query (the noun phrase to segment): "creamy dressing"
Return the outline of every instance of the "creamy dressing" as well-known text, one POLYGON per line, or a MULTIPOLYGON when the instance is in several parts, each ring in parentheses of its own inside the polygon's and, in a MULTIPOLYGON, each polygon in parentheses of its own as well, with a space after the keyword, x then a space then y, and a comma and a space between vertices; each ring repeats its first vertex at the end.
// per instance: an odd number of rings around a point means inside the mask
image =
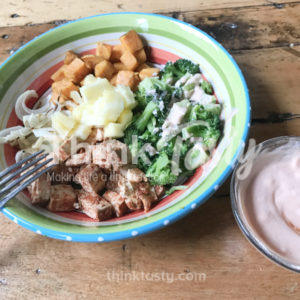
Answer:
POLYGON ((178 125, 181 124, 182 121, 188 109, 187 107, 179 105, 178 103, 174 103, 172 107, 167 118, 163 124, 162 127, 163 133, 162 131, 162 136, 164 137, 170 134, 178 129, 178 125))
POLYGON ((205 105, 211 103, 214 97, 213 95, 209 95, 205 93, 203 89, 199 86, 196 86, 194 90, 192 95, 191 96, 190 100, 200 104, 205 105))
POLYGON ((253 165, 249 176, 241 182, 239 195, 244 215, 248 221, 254 232, 256 232, 262 241, 269 246, 272 250, 295 263, 300 263, 300 153, 299 148, 283 149, 279 148, 270 152, 263 152, 253 161, 253 165))
POLYGON ((196 85, 201 83, 203 81, 202 77, 200 73, 197 73, 195 74, 186 81, 185 85, 194 84, 196 85))
POLYGON ((185 84, 185 83, 192 75, 189 73, 187 73, 179 79, 175 84, 175 88, 176 86, 177 88, 185 84))

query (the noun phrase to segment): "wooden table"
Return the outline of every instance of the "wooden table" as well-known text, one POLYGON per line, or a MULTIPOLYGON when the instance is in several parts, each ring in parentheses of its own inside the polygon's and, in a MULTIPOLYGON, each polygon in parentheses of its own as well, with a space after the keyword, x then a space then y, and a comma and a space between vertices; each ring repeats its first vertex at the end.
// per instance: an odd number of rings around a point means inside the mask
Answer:
MULTIPOLYGON (((82 244, 54 240, 29 232, 0 215, 0 299, 189 299, 269 299, 300 298, 300 280, 299 276, 272 263, 255 250, 241 234, 232 215, 229 196, 229 183, 227 182, 207 203, 190 215, 173 225, 148 235, 129 240, 103 244, 82 244), (163 273, 177 278, 180 273, 183 279, 172 282, 163 278, 163 273), (161 280, 156 280, 150 274, 159 274, 161 280), (145 281, 141 279, 142 273, 149 274, 145 281)), ((280 135, 300 135, 300 119, 293 118, 300 110, 300 1, 283 0, 280 4, 267 0, 218 0, 204 1, 196 0, 102 1, 87 0, 83 1, 35 0, 20 1, 14 0, 2 0, 0 15, 0 58, 1 62, 20 46, 37 35, 66 21, 80 17, 114 11, 140 11, 166 14, 193 24, 213 36, 227 48, 241 67, 249 87, 253 110, 251 135, 257 142, 280 135)))

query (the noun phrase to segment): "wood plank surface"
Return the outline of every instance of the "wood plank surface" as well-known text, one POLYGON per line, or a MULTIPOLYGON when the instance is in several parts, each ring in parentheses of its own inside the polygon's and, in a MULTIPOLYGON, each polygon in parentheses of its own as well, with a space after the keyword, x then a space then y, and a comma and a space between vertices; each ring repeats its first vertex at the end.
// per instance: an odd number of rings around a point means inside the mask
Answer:
MULTIPOLYGON (((235 222, 230 205, 228 180, 210 200, 187 217, 159 231, 133 239, 105 244, 84 244, 53 240, 28 231, 0 215, 0 299, 164 299, 300 299, 300 283, 299 276, 272 263, 255 250, 242 235, 235 222), (142 280, 143 275, 148 274, 148 280, 142 280), (169 276, 162 281, 163 273, 169 276), (178 280, 172 281, 173 276, 178 280)), ((300 111, 299 97, 300 59, 300 2, 284 1, 275 4, 270 1, 215 0, 209 1, 191 0, 183 1, 85 1, 31 0, 5 0, 0 11, 0 62, 27 41, 60 23, 54 20, 68 20, 103 12, 133 10, 138 11, 161 12, 192 23, 218 39, 231 52, 243 71, 250 90, 253 112, 253 123, 249 136, 259 142, 280 135, 300 135, 300 118, 288 120, 300 111), (40 24, 32 26, 23 26, 27 23, 40 24), (20 17, 10 17, 16 13, 20 17)))
MULTIPOLYGON (((203 30, 219 41, 224 47, 231 51, 236 50, 242 50, 266 48, 279 46, 300 45, 300 2, 293 2, 295 3, 286 4, 279 8, 275 6, 256 6, 208 10, 201 10, 186 12, 173 12, 164 14, 190 23, 203 30)), ((37 24, 22 26, 0 27, 0 43, 1 55, 8 56, 10 52, 15 50, 23 44, 45 31, 65 22, 66 21, 55 21, 45 24, 37 24)))
MULTIPOLYGON (((253 107, 253 118, 266 118, 272 113, 300 113, 300 105, 299 101, 300 87, 299 83, 300 71, 300 46, 288 47, 278 47, 248 50, 231 51, 233 55, 240 67, 246 79, 250 91, 251 103, 253 107), (288 94, 288 90, 294 91, 288 94)), ((14 51, 23 44, 49 28, 49 24, 36 26, 12 27, 0 28, 0 37, 6 35, 9 37, 0 39, 0 63, 9 56, 10 52, 14 51)), ((300 16, 300 4, 297 8, 300 16)))
POLYGON ((1 232, 0 267, 0 280, 5 278, 5 284, 0 285, 0 299, 7 299, 165 299, 286 299, 299 299, 299 279, 297 275, 273 264, 254 249, 241 234, 232 215, 229 197, 213 197, 199 209, 184 219, 168 227, 154 233, 133 239, 105 244, 93 244, 71 243, 46 238, 27 231, 0 215, 1 232), (142 280, 142 274, 162 274, 164 271, 170 280, 142 280), (189 274, 182 280, 171 281, 172 276, 176 277, 180 274, 189 274), (196 280, 198 274, 205 274, 202 280, 196 280), (133 280, 125 280, 129 273, 133 280), (134 280, 133 273, 140 277, 134 280))
POLYGON ((250 1, 244 0, 212 0, 208 1, 198 0, 185 0, 184 2, 180 0, 167 1, 155 0, 148 1, 128 0, 114 0, 110 1, 102 0, 87 0, 83 2, 79 0, 66 0, 62 1, 56 0, 49 0, 45 1, 35 0, 29 0, 25 1, 17 0, 2 0, 0 14, 0 23, 2 26, 23 25, 30 23, 44 23, 56 20, 68 20, 104 13, 130 11, 144 12, 163 13, 167 13, 171 11, 181 12, 198 10, 217 9, 221 9, 231 7, 243 7, 261 5, 275 6, 280 7, 286 3, 293 3, 293 0, 283 0, 279 3, 271 0, 254 0, 250 1))

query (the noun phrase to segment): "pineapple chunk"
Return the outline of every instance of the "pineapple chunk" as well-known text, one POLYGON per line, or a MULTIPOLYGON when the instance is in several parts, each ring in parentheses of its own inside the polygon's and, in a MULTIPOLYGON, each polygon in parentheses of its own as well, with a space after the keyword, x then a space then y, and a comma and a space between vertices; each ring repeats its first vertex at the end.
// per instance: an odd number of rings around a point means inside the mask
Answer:
POLYGON ((71 133, 75 136, 78 137, 82 140, 86 140, 89 135, 90 135, 92 126, 88 126, 84 124, 80 123, 82 124, 77 125, 73 132, 71 133))
POLYGON ((75 121, 80 122, 81 122, 82 118, 82 116, 84 109, 85 104, 83 104, 76 106, 72 111, 72 116, 75 121))
POLYGON ((124 130, 123 132, 124 126, 121 124, 114 123, 110 123, 104 127, 104 137, 107 138, 119 138, 124 136, 124 130))
POLYGON ((122 112, 124 108, 124 102, 120 94, 112 90, 105 90, 103 93, 103 98, 102 96, 101 100, 95 102, 94 107, 94 114, 98 116, 103 118, 107 118, 109 121, 114 122, 116 121, 122 112))
POLYGON ((67 116, 63 113, 61 112, 57 112, 52 115, 52 126, 58 133, 61 137, 65 137, 68 136, 69 132, 75 127, 76 123, 76 122, 71 116, 67 116))
POLYGON ((115 91, 116 91, 123 96, 124 104, 125 108, 132 109, 136 107, 137 103, 134 98, 134 95, 130 88, 127 86, 121 85, 117 85, 115 89, 115 91))
POLYGON ((81 94, 84 100, 85 101, 93 103, 99 99, 103 94, 104 91, 113 89, 111 85, 107 79, 103 78, 95 78, 97 79, 93 82, 87 85, 82 86, 80 89, 81 94))
POLYGON ((83 85, 84 85, 86 86, 91 84, 95 82, 97 79, 94 75, 90 74, 86 76, 83 81, 83 85))
POLYGON ((117 121, 119 123, 124 126, 124 128, 130 123, 133 117, 133 114, 131 110, 127 108, 126 110, 125 108, 119 117, 117 121))

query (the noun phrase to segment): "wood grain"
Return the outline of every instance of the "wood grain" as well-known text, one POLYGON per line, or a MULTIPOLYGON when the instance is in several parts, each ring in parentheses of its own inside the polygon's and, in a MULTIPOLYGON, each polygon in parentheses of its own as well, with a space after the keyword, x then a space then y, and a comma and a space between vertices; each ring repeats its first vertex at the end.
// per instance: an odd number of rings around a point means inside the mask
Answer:
POLYGON ((70 20, 75 18, 79 18, 102 13, 130 11, 145 12, 164 13, 172 11, 181 12, 212 9, 221 9, 231 7, 240 7, 261 5, 265 5, 281 7, 283 3, 292 3, 294 0, 281 0, 279 6, 276 1, 266 0, 253 0, 250 2, 246 0, 213 0, 209 1, 197 0, 173 0, 171 4, 169 1, 152 0, 150 1, 126 0, 114 0, 110 1, 102 0, 87 0, 83 2, 79 0, 66 0, 62 1, 56 0, 46 0, 48 1, 32 0, 23 1, 17 0, 2 0, 2 4, 0 12, 0 23, 2 26, 23 25, 30 23, 44 23, 56 20, 70 20))
POLYGON ((22 228, 0 215, 1 232, 0 267, 0 279, 6 279, 6 285, 0 285, 0 299, 7 299, 165 299, 283 299, 288 296, 292 299, 299 299, 298 275, 276 266, 251 247, 238 228, 232 215, 229 198, 224 197, 214 197, 192 214, 175 224, 154 233, 134 239, 106 244, 92 244, 70 243, 39 236, 22 228), (191 278, 197 274, 205 273, 206 280, 178 280, 173 282, 142 280, 108 280, 113 278, 117 279, 117 275, 112 276, 112 272, 116 274, 139 274, 143 273, 154 274, 168 273, 170 278, 179 274, 190 274, 191 278), (35 272, 40 268, 40 274, 35 272))
MULTIPOLYGON (((293 48, 285 47, 277 47, 260 49, 248 50, 231 51, 233 55, 240 67, 246 79, 250 91, 251 103, 253 107, 253 118, 266 118, 272 113, 300 113, 300 106, 299 101, 300 87, 299 83, 300 73, 300 46, 294 46, 293 48), (288 90, 294 91, 287 94, 288 90)), ((23 44, 37 35, 55 25, 51 24, 45 24, 36 26, 12 27, 0 28, 0 37, 8 34, 8 38, 0 39, 0 62, 9 56, 9 52, 14 51, 23 44)), ((297 7, 300 16, 300 3, 297 7)))
MULTIPOLYGON (((173 12, 164 14, 190 23, 203 30, 219 41, 226 48, 231 51, 236 50, 256 49, 281 46, 288 46, 292 44, 296 45, 300 44, 300 2, 287 4, 277 9, 276 6, 263 6, 243 7, 222 9, 206 10, 201 10, 185 12, 173 12)), ((53 21, 55 22, 44 24, 37 24, 29 26, 22 26, 2 27, 0 30, 0 43, 1 55, 7 55, 24 43, 30 40, 41 33, 58 25, 66 21, 53 21)))
MULTIPOLYGON (((231 211, 228 180, 207 203, 187 217, 159 231, 134 239, 106 244, 83 244, 53 240, 28 231, 0 215, 0 299, 165 299, 299 299, 300 295, 298 275, 277 266, 265 258, 249 244, 237 227, 231 211), (109 280, 113 271, 115 275, 151 273, 160 274, 164 272, 174 276, 183 273, 186 280, 177 280, 171 283, 166 280, 109 280), (193 280, 197 274, 206 274, 206 280, 193 280)), ((178 1, 97 1, 89 0, 85 1, 31 0, 23 1, 1 1, 0 23, 0 63, 24 43, 60 23, 49 21, 71 19, 103 12, 128 10, 160 12, 188 21, 213 35, 229 49, 245 75, 250 90, 253 112, 253 123, 249 136, 259 142, 272 137, 283 135, 300 135, 300 118, 275 124, 270 121, 287 119, 288 115, 277 115, 284 113, 300 113, 299 97, 300 59, 299 30, 300 3, 289 1, 274 4, 270 1, 215 0, 209 1, 194 0, 178 1), (28 23, 45 23, 33 26, 16 26, 28 23), (230 28, 230 24, 236 24, 237 28, 230 28), (21 17, 11 18, 16 13, 21 17), (294 42, 294 47, 287 46, 294 42)))

